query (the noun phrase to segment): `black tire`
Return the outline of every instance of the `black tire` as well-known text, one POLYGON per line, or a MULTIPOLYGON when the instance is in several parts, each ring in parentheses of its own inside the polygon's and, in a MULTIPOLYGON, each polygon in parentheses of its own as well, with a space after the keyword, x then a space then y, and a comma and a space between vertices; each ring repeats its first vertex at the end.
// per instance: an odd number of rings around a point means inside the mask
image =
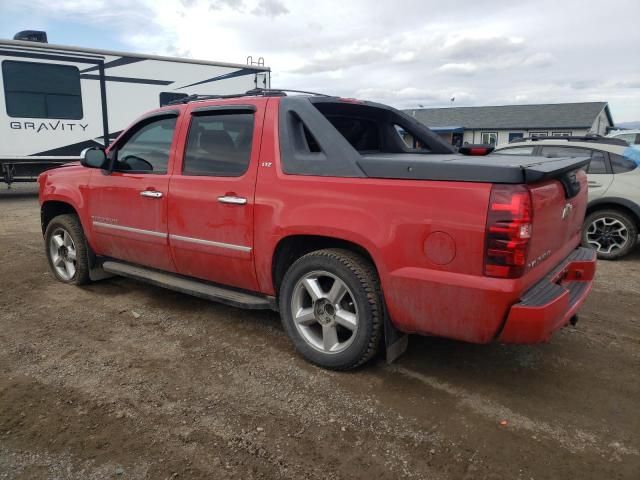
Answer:
POLYGON ((618 210, 604 209, 595 211, 588 215, 585 220, 582 235, 582 245, 588 248, 596 249, 598 258, 606 260, 616 260, 630 253, 636 246, 638 234, 638 229, 635 220, 628 214, 618 210), (620 237, 616 237, 611 240, 611 237, 606 237, 607 233, 605 227, 603 232, 604 222, 619 222, 626 230, 626 239, 620 247, 611 247, 611 241, 620 242, 620 237), (603 246, 599 248, 595 243, 599 238, 601 239, 598 243, 603 246))
MULTIPOLYGON (((291 339, 297 351, 309 361, 322 367, 335 370, 348 370, 362 365, 374 357, 380 345, 383 326, 383 303, 378 276, 372 264, 359 254, 343 249, 325 249, 312 252, 298 259, 287 271, 281 285, 279 300, 280 311, 283 327, 291 339), (322 309, 321 301, 328 302, 330 311, 334 312, 334 322, 340 310, 351 309, 355 312, 355 332, 345 329, 342 325, 334 324, 334 328, 344 337, 350 335, 343 350, 334 352, 321 351, 306 339, 294 320, 292 312, 292 303, 297 301, 296 292, 303 287, 303 279, 318 272, 324 272, 340 280, 346 287, 346 294, 334 305, 326 297, 314 302, 309 295, 307 300, 312 302, 310 307, 316 316, 317 306, 321 311, 321 321, 328 321, 323 316, 328 312, 322 309), (340 305, 346 305, 344 309, 340 305)), ((320 336, 324 336, 324 328, 317 319, 320 336)), ((316 324, 311 324, 306 331, 316 328, 316 324)), ((329 297, 331 288, 327 287, 325 291, 329 297)), ((320 275, 319 282, 324 278, 332 278, 320 275)), ((328 324, 324 327, 331 327, 331 319, 328 324)), ((339 336, 334 337, 339 341, 339 336)))
MULTIPOLYGON (((66 283, 77 285, 82 285, 90 282, 89 273, 89 269, 88 250, 85 236, 79 220, 77 216, 72 214, 64 214, 56 217, 51 220, 47 226, 44 237, 45 241, 45 250, 51 272, 53 273, 57 280, 66 283), (60 235, 64 236, 64 232, 70 236, 75 252, 75 260, 70 260, 76 270, 67 278, 54 264, 52 241, 53 236, 60 238, 60 235)), ((62 269, 68 273, 66 267, 63 266, 62 269)), ((67 248, 66 253, 68 256, 68 247, 64 247, 67 248)))

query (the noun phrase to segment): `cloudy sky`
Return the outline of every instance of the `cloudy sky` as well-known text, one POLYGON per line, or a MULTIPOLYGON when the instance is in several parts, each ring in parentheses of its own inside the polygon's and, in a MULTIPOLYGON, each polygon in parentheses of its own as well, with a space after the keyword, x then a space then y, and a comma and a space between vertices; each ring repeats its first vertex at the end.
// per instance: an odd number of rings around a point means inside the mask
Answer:
POLYGON ((453 96, 457 106, 594 101, 609 101, 615 122, 640 120, 640 27, 640 0, 618 0, 615 5, 600 1, 540 0, 536 2, 451 0, 443 1, 419 0, 370 1, 366 0, 37 0, 0 0, 0 38, 10 38, 21 29, 42 29, 48 32, 50 42, 101 48, 243 63, 248 55, 263 56, 272 70, 272 87, 304 89, 386 102, 398 107, 448 106, 453 96))

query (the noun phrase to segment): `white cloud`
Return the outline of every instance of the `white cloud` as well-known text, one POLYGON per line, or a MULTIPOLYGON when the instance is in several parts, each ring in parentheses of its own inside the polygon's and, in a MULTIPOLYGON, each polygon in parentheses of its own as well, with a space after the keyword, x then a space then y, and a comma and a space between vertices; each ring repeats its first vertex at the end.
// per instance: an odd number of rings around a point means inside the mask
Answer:
MULTIPOLYGON (((127 1, 123 0, 32 0, 28 3, 3 2, 0 13, 4 18, 27 17, 34 11, 52 21, 76 22, 83 25, 109 26, 110 32, 133 51, 184 56, 240 63, 249 55, 262 56, 273 71, 272 86, 321 91, 352 97, 358 96, 402 106, 447 106, 455 92, 455 105, 610 100, 615 120, 636 120, 640 115, 640 83, 630 46, 640 44, 640 31, 635 23, 640 11, 638 0, 619 0, 615 9, 604 9, 594 0, 540 0, 534 7, 510 0, 493 0, 489 9, 485 2, 454 0, 444 3, 434 0, 399 0, 395 2, 373 2, 366 0, 158 0, 127 1)), ((107 37, 103 46, 110 47, 107 37)))
POLYGON ((265 16, 273 18, 282 15, 289 13, 289 11, 283 3, 279 0, 260 0, 257 6, 251 12, 255 14, 261 16, 265 16))
POLYGON ((538 67, 543 67, 550 66, 556 60, 552 54, 544 52, 540 52, 528 57, 524 60, 523 65, 527 66, 538 67))
POLYGON ((332 51, 327 50, 317 52, 314 56, 311 61, 298 68, 290 69, 291 72, 309 74, 323 72, 328 72, 366 65, 379 61, 384 61, 389 59, 389 53, 387 48, 380 46, 375 46, 365 43, 353 43, 353 44, 342 47, 332 51))
POLYGON ((473 63, 468 62, 464 63, 448 63, 438 67, 439 72, 459 74, 470 75, 474 73, 478 70, 478 66, 473 63))

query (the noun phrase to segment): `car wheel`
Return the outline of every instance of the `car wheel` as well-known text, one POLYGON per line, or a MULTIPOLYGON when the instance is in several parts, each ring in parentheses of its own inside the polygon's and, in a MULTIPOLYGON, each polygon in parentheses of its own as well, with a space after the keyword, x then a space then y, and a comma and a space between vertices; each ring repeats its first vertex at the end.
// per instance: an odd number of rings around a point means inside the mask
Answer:
POLYGON ((53 218, 48 225, 45 232, 45 247, 50 268, 52 272, 59 281, 70 284, 81 285, 89 282, 89 269, 87 245, 82 227, 76 215, 65 214, 53 218))
POLYGON ((341 249, 327 249, 312 252, 300 258, 289 268, 283 280, 279 300, 281 316, 284 328, 299 352, 310 362, 329 369, 346 370, 360 366, 372 358, 378 350, 383 326, 383 302, 377 274, 372 264, 363 257, 350 251, 341 249))
POLYGON ((638 231, 637 227, 634 221, 630 216, 623 212, 615 210, 600 210, 592 213, 586 217, 583 232, 583 246, 595 249, 599 259, 613 260, 620 258, 629 253, 635 246, 637 241, 638 231))

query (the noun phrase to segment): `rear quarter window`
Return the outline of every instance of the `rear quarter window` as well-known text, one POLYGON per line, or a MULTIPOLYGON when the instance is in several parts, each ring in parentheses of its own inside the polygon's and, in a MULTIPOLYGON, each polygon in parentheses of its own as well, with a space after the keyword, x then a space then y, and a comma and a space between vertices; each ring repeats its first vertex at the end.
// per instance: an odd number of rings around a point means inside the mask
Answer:
MULTIPOLYGON (((609 153, 610 160, 613 173, 616 174, 628 172, 633 170, 638 167, 638 163, 633 159, 626 156, 618 155, 613 153, 609 153)), ((640 157, 640 153, 638 156, 640 157)))
POLYGON ((587 174, 604 174, 608 173, 607 170, 605 153, 598 151, 592 151, 591 161, 587 168, 587 174))

